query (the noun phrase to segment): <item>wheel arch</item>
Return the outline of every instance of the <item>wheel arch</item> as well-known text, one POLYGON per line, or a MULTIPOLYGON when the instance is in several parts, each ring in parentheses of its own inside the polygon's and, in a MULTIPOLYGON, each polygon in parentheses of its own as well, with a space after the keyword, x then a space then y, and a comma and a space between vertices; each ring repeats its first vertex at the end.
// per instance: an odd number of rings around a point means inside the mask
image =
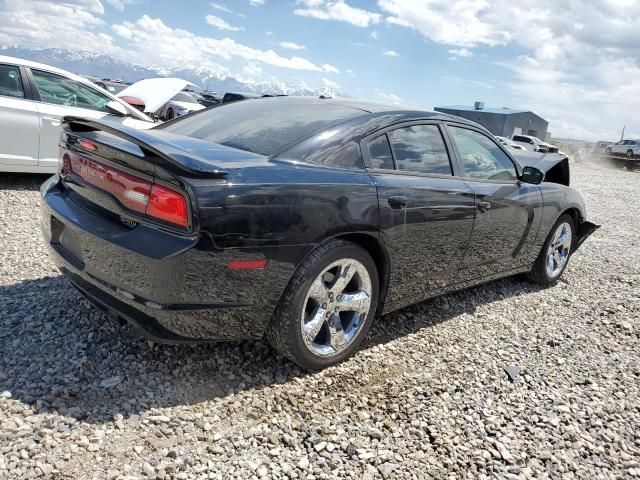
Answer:
POLYGON ((382 311, 388 288, 390 275, 390 261, 388 253, 386 249, 377 237, 373 235, 365 233, 346 233, 332 237, 335 239, 345 240, 356 244, 365 250, 371 256, 375 263, 378 271, 379 285, 379 292, 377 309, 378 313, 382 311))

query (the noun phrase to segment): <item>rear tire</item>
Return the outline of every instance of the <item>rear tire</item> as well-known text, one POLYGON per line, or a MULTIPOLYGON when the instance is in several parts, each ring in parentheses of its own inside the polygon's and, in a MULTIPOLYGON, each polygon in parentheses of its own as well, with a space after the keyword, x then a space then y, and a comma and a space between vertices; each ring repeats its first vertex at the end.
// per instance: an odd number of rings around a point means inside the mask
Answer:
POLYGON ((573 218, 568 214, 562 214, 552 228, 528 276, 531 281, 540 285, 547 287, 554 285, 563 274, 569 262, 573 249, 575 234, 575 227, 573 218))
POLYGON ((267 338, 272 346, 286 357, 306 369, 317 370, 339 363, 354 353, 364 338, 373 321, 378 303, 379 287, 378 273, 375 263, 367 252, 356 244, 342 240, 331 240, 311 253, 296 270, 279 303, 266 333, 267 338))
POLYGON ((611 155, 612 153, 612 149, 610 148, 606 148, 605 152, 607 155, 611 155))

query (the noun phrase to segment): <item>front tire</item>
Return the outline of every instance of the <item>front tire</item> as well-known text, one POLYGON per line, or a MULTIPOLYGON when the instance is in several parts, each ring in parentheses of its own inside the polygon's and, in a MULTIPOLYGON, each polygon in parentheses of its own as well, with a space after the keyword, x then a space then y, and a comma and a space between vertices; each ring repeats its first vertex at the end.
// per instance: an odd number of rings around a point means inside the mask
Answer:
POLYGON ((559 279, 568 265, 569 259, 573 251, 575 232, 575 227, 573 218, 567 214, 563 214, 556 222, 552 228, 529 274, 530 280, 543 286, 548 287, 554 285, 559 279))
POLYGON ((175 116, 175 114, 172 108, 169 108, 167 112, 166 117, 167 121, 170 120, 172 120, 175 116))
POLYGON ((375 315, 378 302, 379 288, 378 272, 374 261, 366 251, 357 245, 343 240, 332 240, 313 251, 297 269, 282 297, 266 333, 268 340, 275 349, 294 362, 307 369, 317 370, 339 363, 354 353, 366 335, 375 315))

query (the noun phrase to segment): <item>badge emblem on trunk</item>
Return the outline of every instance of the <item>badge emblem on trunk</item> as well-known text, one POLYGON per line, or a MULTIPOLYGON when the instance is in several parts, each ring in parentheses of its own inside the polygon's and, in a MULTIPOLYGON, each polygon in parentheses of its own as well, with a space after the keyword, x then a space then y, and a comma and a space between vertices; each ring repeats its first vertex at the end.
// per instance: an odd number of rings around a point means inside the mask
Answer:
POLYGON ((131 219, 127 218, 123 216, 120 216, 120 220, 123 224, 129 228, 134 229, 138 224, 139 223, 131 219))

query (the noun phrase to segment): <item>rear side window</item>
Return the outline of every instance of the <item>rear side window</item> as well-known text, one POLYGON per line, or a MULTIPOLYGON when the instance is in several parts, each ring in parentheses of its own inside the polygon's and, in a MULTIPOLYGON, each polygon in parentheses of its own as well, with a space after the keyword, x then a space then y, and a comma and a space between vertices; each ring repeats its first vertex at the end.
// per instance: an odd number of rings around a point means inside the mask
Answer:
POLYGON ((389 169, 393 169, 394 167, 392 155, 388 140, 386 134, 382 134, 368 143, 368 147, 372 168, 389 169))
POLYGON ((415 125, 394 130, 388 133, 396 164, 398 170, 411 172, 446 175, 452 175, 452 170, 445 144, 438 126, 434 125, 415 125))
POLYGON ((512 140, 517 141, 525 143, 532 144, 533 142, 532 140, 526 137, 520 136, 514 136, 512 140))
POLYGON ((449 129, 451 133, 466 175, 473 178, 491 180, 513 180, 517 179, 515 166, 506 154, 491 140, 486 135, 470 130, 462 128, 450 126, 449 129))
POLYGON ((0 96, 19 98, 24 98, 24 92, 18 67, 6 65, 0 65, 0 96))
POLYGON ((176 134, 184 135, 219 144, 269 156, 279 153, 307 138, 337 123, 366 114, 363 111, 318 99, 314 101, 306 99, 284 98, 264 98, 239 101, 220 105, 166 124, 157 128, 176 134))

